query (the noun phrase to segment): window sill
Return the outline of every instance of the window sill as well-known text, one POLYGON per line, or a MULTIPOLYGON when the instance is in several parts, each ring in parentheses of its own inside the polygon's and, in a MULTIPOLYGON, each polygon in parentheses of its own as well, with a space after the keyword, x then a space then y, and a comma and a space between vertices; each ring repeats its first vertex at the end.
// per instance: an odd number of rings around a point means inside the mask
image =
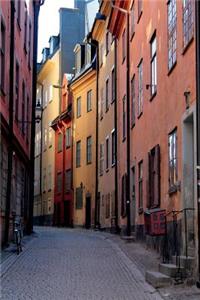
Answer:
POLYGON ((156 96, 157 94, 157 89, 151 96, 149 101, 151 102, 156 96))
POLYGON ((77 120, 78 119, 82 116, 80 115, 81 116, 77 116, 77 120))
POLYGON ((187 50, 190 46, 194 39, 194 36, 192 36, 188 42, 187 45, 185 45, 182 51, 182 55, 184 55, 185 54, 187 50))
POLYGON ((130 43, 132 41, 134 36, 135 36, 135 31, 131 34, 130 43))
POLYGON ((109 50, 108 50, 105 55, 107 58, 109 51, 109 50))
POLYGON ((66 146, 66 149, 70 149, 71 146, 66 146))
POLYGON ((144 211, 142 207, 138 208, 138 214, 142 214, 144 211))
POLYGON ((123 144, 125 142, 126 138, 127 137, 123 137, 122 142, 123 144))
POLYGON ((57 153, 61 153, 62 151, 63 150, 59 150, 58 152, 57 150, 57 153))
POLYGON ((143 114, 143 111, 141 111, 139 115, 137 117, 139 120, 143 114))
POLYGON ((79 165, 77 166, 76 167, 76 168, 80 168, 82 166, 79 165))
POLYGON ((48 192, 51 192, 51 189, 49 189, 48 192))
POLYGON ((4 97, 6 96, 6 94, 4 89, 1 85, 0 90, 0 95, 4 97))
POLYGON ((49 148, 52 148, 52 145, 49 145, 49 148))
POLYGON ((27 49, 25 45, 24 44, 24 50, 26 56, 27 54, 27 49))
POLYGON ((178 189, 179 188, 175 185, 174 185, 170 187, 169 186, 168 194, 171 195, 175 193, 177 193, 178 189))
POLYGON ((114 168, 115 167, 115 163, 116 162, 112 163, 111 167, 114 168))
POLYGON ((126 57, 127 56, 125 56, 122 61, 122 66, 124 64, 126 57))
POLYGON ((168 71, 168 75, 167 73, 168 77, 172 72, 176 66, 177 62, 177 60, 168 71))
POLYGON ((89 109, 88 111, 87 109, 87 113, 91 112, 92 110, 93 109, 89 109))
POLYGON ((138 17, 137 24, 138 24, 140 20, 143 13, 143 11, 141 11, 139 16, 138 17))
POLYGON ((108 108, 106 108, 105 112, 106 114, 109 110, 109 106, 108 108))
POLYGON ((111 101, 111 105, 112 104, 115 102, 115 98, 114 97, 111 101))
POLYGON ((131 124, 131 131, 135 126, 135 122, 131 124))
POLYGON ((108 167, 106 170, 106 173, 110 172, 109 171, 108 167))
POLYGON ((93 163, 91 162, 87 162, 87 165, 91 165, 93 163))
POLYGON ((17 22, 19 31, 21 32, 21 27, 19 19, 17 17, 17 22))

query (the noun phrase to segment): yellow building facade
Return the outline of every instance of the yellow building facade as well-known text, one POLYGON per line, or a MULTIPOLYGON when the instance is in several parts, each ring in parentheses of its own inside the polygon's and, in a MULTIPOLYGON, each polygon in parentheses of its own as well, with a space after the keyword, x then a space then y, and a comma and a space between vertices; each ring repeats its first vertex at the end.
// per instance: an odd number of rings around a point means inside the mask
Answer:
POLYGON ((52 121, 59 113, 59 92, 61 91, 53 86, 59 84, 59 61, 60 51, 58 50, 51 57, 46 60, 39 71, 37 79, 37 100, 41 105, 41 122, 36 125, 35 150, 35 175, 34 210, 34 214, 35 224, 46 224, 50 225, 53 223, 54 201, 54 186, 55 180, 54 176, 55 156, 55 139, 54 132, 50 126, 52 121))
POLYGON ((95 67, 91 62, 91 55, 90 48, 88 53, 87 47, 79 45, 75 49, 76 63, 76 72, 75 76, 70 84, 70 89, 73 96, 73 176, 74 200, 74 226, 84 226, 88 228, 94 225, 95 220, 95 206, 96 158, 96 72, 95 67), (85 47, 85 54, 84 64, 81 60, 83 47, 85 47))
POLYGON ((116 160, 116 143, 115 120, 115 64, 115 40, 107 29, 111 10, 111 5, 110 1, 102 1, 100 7, 99 11, 102 16, 104 16, 104 21, 96 19, 92 29, 92 38, 98 42, 99 52, 99 62, 98 85, 98 141, 98 182, 99 214, 98 219, 102 228, 108 228, 116 226, 117 215, 116 196, 115 184, 116 166, 115 162, 116 160))

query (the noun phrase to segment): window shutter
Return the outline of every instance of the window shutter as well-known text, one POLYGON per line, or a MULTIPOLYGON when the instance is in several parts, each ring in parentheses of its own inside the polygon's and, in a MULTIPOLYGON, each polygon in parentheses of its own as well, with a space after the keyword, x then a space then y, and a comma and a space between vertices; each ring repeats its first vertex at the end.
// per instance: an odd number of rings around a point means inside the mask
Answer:
POLYGON ((148 155, 148 170, 147 183, 146 181, 147 185, 147 208, 150 208, 151 207, 152 199, 152 188, 151 186, 152 182, 151 177, 152 167, 151 160, 152 162, 151 152, 149 152, 148 155))
POLYGON ((154 185, 155 183, 154 189, 155 193, 153 194, 155 194, 154 199, 154 207, 159 207, 160 205, 160 147, 158 144, 155 148, 155 180, 154 185))

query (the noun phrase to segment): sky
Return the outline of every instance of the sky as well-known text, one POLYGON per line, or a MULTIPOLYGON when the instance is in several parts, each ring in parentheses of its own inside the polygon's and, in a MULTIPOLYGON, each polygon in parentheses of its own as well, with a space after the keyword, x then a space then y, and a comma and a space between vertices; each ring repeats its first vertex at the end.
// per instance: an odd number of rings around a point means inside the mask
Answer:
MULTIPOLYGON (((59 34, 59 14, 58 12, 60 7, 64 7, 73 8, 74 6, 74 0, 45 0, 45 1, 44 5, 40 7, 39 24, 38 46, 38 62, 40 62, 42 58, 41 52, 44 47, 49 47, 48 43, 50 36, 59 34)), ((94 0, 92 4, 88 4, 88 11, 90 28, 92 24, 96 13, 98 8, 98 1, 94 0)), ((82 1, 84 0, 79 0, 82 1)))

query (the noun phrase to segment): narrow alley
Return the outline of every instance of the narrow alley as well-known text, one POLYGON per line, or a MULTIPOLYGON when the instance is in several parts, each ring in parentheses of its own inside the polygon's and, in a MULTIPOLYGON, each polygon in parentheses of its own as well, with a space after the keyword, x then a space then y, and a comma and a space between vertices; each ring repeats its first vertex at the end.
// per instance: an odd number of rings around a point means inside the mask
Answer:
POLYGON ((2 299, 8 300, 13 299, 32 299, 36 300, 65 299, 96 300, 100 299, 151 300, 157 300, 162 299, 156 290, 146 283, 144 278, 136 266, 114 243, 103 236, 91 231, 52 228, 48 227, 41 228, 37 227, 36 230, 37 235, 28 245, 23 253, 2 277, 2 299))

